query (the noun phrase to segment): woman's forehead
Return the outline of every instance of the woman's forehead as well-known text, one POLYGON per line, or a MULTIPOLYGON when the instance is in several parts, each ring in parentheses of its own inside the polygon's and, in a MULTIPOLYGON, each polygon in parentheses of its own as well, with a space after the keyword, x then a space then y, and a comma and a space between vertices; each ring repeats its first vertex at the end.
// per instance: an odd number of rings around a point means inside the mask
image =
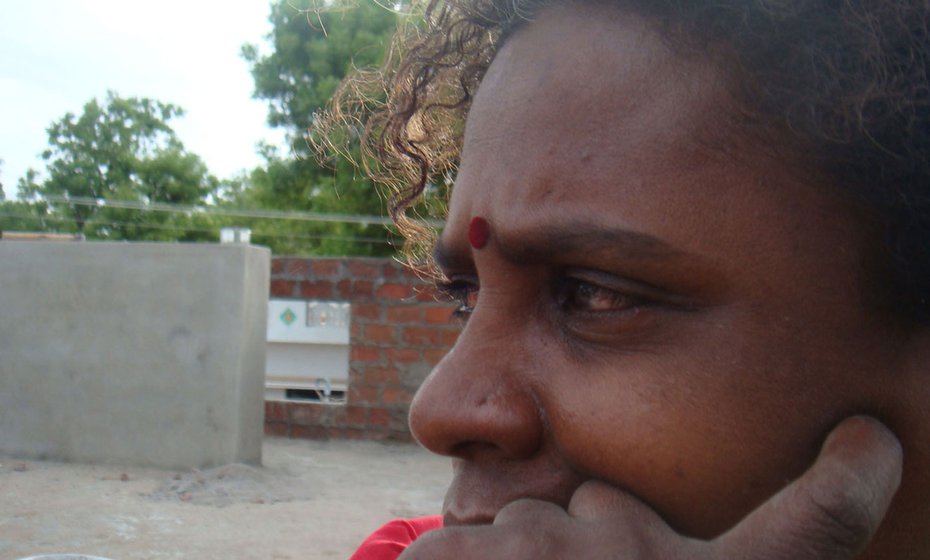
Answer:
POLYGON ((442 247, 448 251, 468 251, 468 225, 477 215, 490 221, 492 232, 512 246, 524 245, 550 231, 570 231, 576 224, 652 237, 679 254, 686 254, 703 262, 719 262, 723 272, 750 266, 769 267, 760 254, 792 259, 795 267, 784 279, 806 274, 821 266, 854 267, 860 247, 855 216, 839 209, 838 203, 762 146, 736 140, 724 151, 715 140, 728 116, 727 98, 709 66, 672 59, 660 36, 643 28, 642 21, 595 6, 588 11, 548 11, 511 38, 492 65, 476 97, 468 119, 460 170, 452 196, 442 247), (833 258, 834 247, 850 246, 844 258, 833 258))
POLYGON ((643 171, 653 175, 664 166, 677 176, 695 166, 704 165, 713 134, 709 129, 725 127, 727 100, 710 65, 676 60, 659 37, 636 18, 611 8, 589 6, 575 10, 549 9, 504 44, 481 85, 468 118, 459 179, 453 194, 450 221, 458 220, 457 213, 472 214, 470 199, 498 208, 539 205, 541 197, 558 204, 577 200, 582 183, 590 196, 600 187, 612 190, 618 174, 633 183, 643 171))

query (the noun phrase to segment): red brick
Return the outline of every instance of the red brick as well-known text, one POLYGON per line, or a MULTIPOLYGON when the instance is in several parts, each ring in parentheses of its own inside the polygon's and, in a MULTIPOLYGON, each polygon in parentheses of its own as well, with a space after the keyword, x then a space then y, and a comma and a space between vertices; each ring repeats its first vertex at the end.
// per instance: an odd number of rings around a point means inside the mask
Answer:
POLYGON ((276 279, 271 281, 270 286, 270 293, 272 297, 295 297, 297 283, 290 280, 276 279))
POLYGON ((385 427, 389 427, 391 420, 391 416, 390 411, 382 408, 373 408, 369 410, 369 415, 368 422, 370 426, 385 427))
POLYGON ((457 331, 444 330, 441 334, 441 344, 445 347, 450 348, 454 346, 461 331, 457 331))
POLYGON ((361 404, 375 403, 379 400, 377 388, 368 386, 350 386, 348 393, 348 403, 361 404))
POLYGON ((322 423, 326 421, 329 414, 328 405, 321 404, 299 403, 291 403, 287 405, 289 410, 290 422, 296 425, 313 425, 322 423))
POLYGON ((279 258, 273 258, 271 262, 271 267, 270 271, 272 276, 284 273, 285 269, 285 259, 279 258))
POLYGON ((374 286, 373 282, 366 280, 357 280, 352 283, 349 295, 351 300, 366 299, 371 299, 374 293, 374 286))
POLYGON ((289 427, 287 423, 281 422, 265 422, 264 427, 264 432, 266 436, 285 437, 289 437, 289 427))
POLYGON ((388 322, 405 324, 422 322, 423 311, 419 306, 413 305, 402 305, 400 306, 392 306, 386 307, 386 318, 388 322))
POLYGON ((335 288, 335 292, 338 298, 344 300, 348 300, 352 299, 352 281, 348 279, 343 279, 337 283, 335 288))
POLYGON ((395 385, 400 383, 398 372, 396 368, 390 367, 370 367, 365 371, 364 378, 367 385, 375 386, 376 385, 395 385))
POLYGON ((364 325, 360 323, 356 322, 352 322, 350 328, 350 340, 354 342, 365 342, 364 333, 364 325))
POLYGON ((392 441, 391 432, 377 427, 369 426, 369 430, 366 430, 366 435, 365 439, 371 441, 392 441))
POLYGON ((371 303, 352 303, 351 310, 351 314, 353 318, 376 319, 380 318, 381 307, 379 304, 371 303))
POLYGON ((352 428, 334 428, 330 430, 330 437, 334 439, 361 440, 367 439, 366 431, 364 429, 352 428))
POLYGON ((440 345, 442 332, 434 328, 430 328, 410 326, 404 328, 402 332, 402 337, 404 342, 411 345, 430 346, 440 345))
POLYGON ((358 278, 363 278, 376 279, 382 277, 382 270, 380 266, 376 264, 357 260, 347 261, 347 268, 350 274, 358 278))
POLYGON ((265 422, 286 422, 288 419, 287 403, 279 401, 265 401, 265 422))
POLYGON ((374 303, 357 303, 353 301, 352 304, 352 320, 360 319, 368 321, 373 321, 381 317, 381 305, 374 303))
POLYGON ((410 443, 415 443, 416 441, 413 437, 409 431, 398 432, 400 431, 392 431, 388 433, 388 440, 393 442, 410 443))
POLYGON ((290 258, 285 260, 285 274, 292 277, 304 277, 308 276, 309 270, 309 262, 307 259, 295 258, 290 258))
POLYGON ((364 372, 367 370, 369 366, 363 363, 358 363, 354 364, 350 363, 349 372, 349 383, 352 384, 358 383, 360 384, 364 384, 364 372))
POLYGON ((394 347, 392 348, 387 348, 385 352, 390 363, 401 363, 403 364, 417 362, 422 360, 422 354, 420 350, 409 348, 394 347))
POLYGON ((379 361, 381 358, 381 350, 377 347, 357 345, 353 345, 350 352, 350 361, 373 362, 379 361))
POLYGON ((349 405, 345 407, 345 423, 350 426, 363 427, 367 425, 369 420, 368 408, 365 407, 349 405))
POLYGON ((290 437, 298 439, 306 439, 325 440, 330 439, 330 429, 322 426, 292 426, 290 432, 290 437))
POLYGON ((334 293, 333 284, 328 281, 306 281, 301 283, 300 292, 302 297, 310 299, 334 299, 334 293))
POLYGON ((395 341, 394 328, 387 325, 375 324, 371 324, 364 327, 363 340, 368 343, 391 343, 395 341))
POLYGON ((415 293, 412 287, 407 285, 395 283, 387 283, 378 288, 375 294, 378 299, 386 299, 401 300, 415 296, 415 293))
POLYGON ((448 302, 448 298, 436 292, 436 290, 427 286, 419 286, 415 288, 416 296, 416 300, 420 302, 429 303, 435 303, 439 302, 444 303, 448 302))
POLYGON ((454 318, 452 315, 453 309, 448 307, 427 307, 424 312, 424 319, 427 324, 453 324, 454 318))
POLYGON ((401 432, 407 432, 409 429, 409 415, 407 407, 399 408, 401 407, 393 407, 386 409, 390 411, 391 419, 389 428, 394 431, 401 432))
POLYGON ((445 356, 448 352, 448 349, 433 349, 429 350, 423 350, 423 357, 424 361, 431 365, 435 365, 439 363, 445 356))
POLYGON ((346 421, 346 406, 329 406, 331 413, 328 424, 326 425, 333 426, 338 426, 345 425, 346 421))
POLYGON ((398 271, 401 277, 406 278, 410 282, 423 282, 419 274, 407 266, 397 263, 398 264, 393 264, 394 268, 398 271))
POLYGON ((395 388, 384 388, 383 393, 382 402, 387 405, 394 404, 409 404, 412 400, 413 396, 413 392, 405 389, 395 388))
POLYGON ((310 265, 310 271, 314 277, 324 277, 331 278, 340 274, 341 268, 341 261, 337 259, 320 259, 318 260, 313 260, 310 265))

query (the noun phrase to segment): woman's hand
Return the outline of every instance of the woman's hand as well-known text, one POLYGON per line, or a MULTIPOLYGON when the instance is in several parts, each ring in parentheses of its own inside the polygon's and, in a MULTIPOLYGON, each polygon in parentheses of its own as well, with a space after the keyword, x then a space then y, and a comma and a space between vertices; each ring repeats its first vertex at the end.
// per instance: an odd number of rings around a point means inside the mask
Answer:
POLYGON ((878 527, 898 487, 902 465, 902 452, 896 437, 878 421, 863 417, 853 417, 840 424, 828 437, 815 464, 805 474, 771 498, 734 527, 711 542, 692 539, 673 532, 656 513, 638 499, 605 483, 590 481, 577 488, 567 510, 551 503, 535 500, 518 500, 501 509, 492 525, 456 527, 430 532, 412 544, 400 558, 404 560, 525 559, 620 559, 627 560, 670 559, 838 560, 852 558, 864 548, 878 527))

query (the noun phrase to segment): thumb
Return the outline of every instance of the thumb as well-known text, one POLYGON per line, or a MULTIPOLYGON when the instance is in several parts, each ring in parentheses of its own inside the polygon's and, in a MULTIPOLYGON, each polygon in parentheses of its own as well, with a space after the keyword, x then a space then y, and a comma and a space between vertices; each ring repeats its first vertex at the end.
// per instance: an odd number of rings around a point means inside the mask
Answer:
POLYGON ((857 415, 840 423, 827 438, 814 465, 798 479, 763 504, 740 523, 712 543, 722 558, 751 558, 765 560, 835 560, 852 558, 865 547, 879 526, 900 483, 902 466, 902 450, 896 437, 880 421, 857 415))

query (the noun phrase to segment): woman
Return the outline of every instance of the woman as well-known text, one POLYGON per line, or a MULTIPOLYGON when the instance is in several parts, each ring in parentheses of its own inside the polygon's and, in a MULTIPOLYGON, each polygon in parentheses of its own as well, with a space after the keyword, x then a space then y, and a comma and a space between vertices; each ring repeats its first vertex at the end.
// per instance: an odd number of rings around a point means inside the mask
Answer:
POLYGON ((404 558, 930 558, 930 368, 928 215, 930 111, 928 5, 923 1, 540 1, 452 0, 430 4, 429 26, 393 74, 387 112, 369 121, 374 147, 389 171, 414 178, 397 198, 399 220, 429 183, 459 161, 445 226, 433 250, 443 289, 460 299, 466 325, 454 348, 426 380, 411 407, 410 428, 424 447, 453 458, 455 475, 444 506, 444 529, 429 532, 405 550, 404 558), (457 120, 467 112, 461 148, 457 120))

